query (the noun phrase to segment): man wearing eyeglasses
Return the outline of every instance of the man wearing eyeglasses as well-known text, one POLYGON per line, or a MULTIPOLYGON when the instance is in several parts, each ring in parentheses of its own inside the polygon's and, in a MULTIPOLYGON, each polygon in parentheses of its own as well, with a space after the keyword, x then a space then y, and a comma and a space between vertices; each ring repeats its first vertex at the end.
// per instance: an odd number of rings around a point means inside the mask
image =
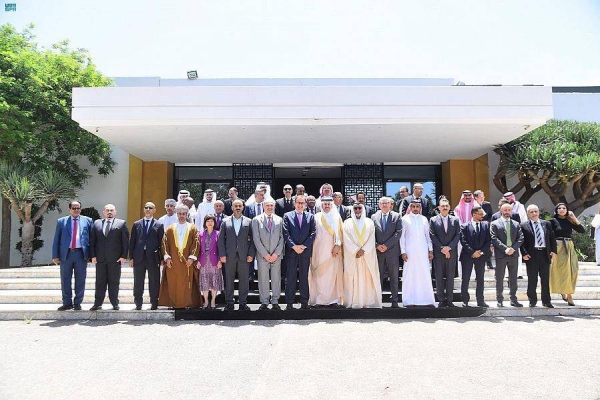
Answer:
POLYGON ((144 217, 133 224, 129 243, 130 257, 131 257, 130 264, 134 272, 134 284, 133 293, 136 310, 142 310, 145 275, 147 270, 148 275, 151 310, 156 310, 158 306, 158 299, 160 287, 160 262, 162 258, 160 249, 164 233, 164 228, 161 222, 154 218, 156 208, 153 202, 147 202, 144 207, 144 217))
POLYGON ((290 211, 294 210, 294 203, 292 197, 293 190, 291 185, 286 184, 283 189, 283 197, 276 200, 275 214, 282 218, 284 214, 290 211))
POLYGON ((62 297, 62 306, 58 308, 58 312, 72 309, 81 310, 81 304, 84 298, 86 274, 87 270, 87 260, 89 256, 91 231, 93 224, 92 218, 81 216, 81 203, 77 201, 71 201, 69 205, 70 216, 66 216, 58 219, 53 243, 52 252, 53 262, 56 264, 60 263, 60 270, 62 297), (72 297, 72 289, 71 282, 74 271, 75 275, 75 298, 72 297))

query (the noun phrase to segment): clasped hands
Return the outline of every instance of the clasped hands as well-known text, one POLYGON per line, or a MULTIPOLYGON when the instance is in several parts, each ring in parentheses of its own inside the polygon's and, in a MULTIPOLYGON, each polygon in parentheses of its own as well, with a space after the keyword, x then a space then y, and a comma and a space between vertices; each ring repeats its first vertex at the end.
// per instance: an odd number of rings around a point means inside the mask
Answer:
POLYGON ((303 245, 295 245, 291 248, 298 254, 302 254, 303 252, 307 247, 303 245))
POLYGON ((266 260, 264 261, 266 261, 270 263, 273 263, 278 259, 278 255, 276 254, 268 255, 268 254, 262 257, 266 260))

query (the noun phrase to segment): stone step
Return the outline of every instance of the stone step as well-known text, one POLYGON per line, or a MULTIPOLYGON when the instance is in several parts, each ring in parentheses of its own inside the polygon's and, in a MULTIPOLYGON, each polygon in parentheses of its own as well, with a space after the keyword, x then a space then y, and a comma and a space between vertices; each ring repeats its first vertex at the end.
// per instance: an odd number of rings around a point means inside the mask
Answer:
MULTIPOLYGON (((36 290, 25 290, 4 290, 0 291, 0 304, 62 304, 62 296, 60 290, 48 290, 44 289, 36 290)), ((574 301, 583 300, 600 300, 600 291, 596 288, 578 288, 578 290, 573 296, 574 301)), ((119 296, 120 304, 134 304, 134 300, 132 290, 120 290, 119 296)), ((494 289, 484 289, 484 298, 486 302, 496 302, 496 295, 494 289)), ((259 303, 259 297, 257 289, 249 292, 247 300, 249 304, 255 304, 259 303)), ((94 299, 94 294, 93 290, 86 290, 84 299, 84 303, 93 303, 94 299)), ((518 301, 528 302, 527 296, 524 290, 517 291, 518 301)), ((149 303, 149 297, 147 289, 144 293, 144 304, 149 303)), ((454 302, 460 302, 460 296, 459 292, 455 291, 454 296, 454 302)), ((560 295, 552 294, 553 301, 558 301, 562 302, 560 295)), ((505 302, 509 301, 508 289, 505 287, 504 294, 505 302)), ((475 302, 475 289, 470 289, 471 300, 475 302)), ((389 302, 389 292, 384 293, 384 302, 389 302)), ((105 304, 109 304, 108 295, 105 299, 105 304)), ((539 286, 538 288, 538 300, 540 297, 539 286)), ((280 303, 285 302, 282 296, 280 303)))

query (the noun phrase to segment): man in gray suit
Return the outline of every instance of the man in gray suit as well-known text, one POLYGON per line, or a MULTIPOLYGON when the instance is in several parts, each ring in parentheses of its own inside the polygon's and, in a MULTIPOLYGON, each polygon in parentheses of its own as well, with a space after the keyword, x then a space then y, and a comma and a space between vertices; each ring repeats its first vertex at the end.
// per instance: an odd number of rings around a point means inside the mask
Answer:
POLYGON ((458 243, 460 239, 460 222, 458 218, 449 214, 450 208, 449 202, 446 198, 442 198, 439 202, 438 207, 441 213, 430 220, 430 236, 433 247, 433 265, 435 273, 436 289, 440 308, 449 307, 454 307, 453 301, 454 279, 458 258, 458 243), (444 276, 446 280, 444 285, 444 276))
POLYGON ((494 221, 491 225, 490 231, 496 262, 495 279, 496 277, 496 294, 498 307, 503 307, 503 284, 505 273, 505 268, 508 268, 509 276, 510 304, 514 307, 522 307, 522 304, 518 302, 516 296, 517 286, 519 250, 524 240, 523 232, 519 223, 511 219, 512 211, 512 206, 509 204, 503 204, 500 209, 501 217, 494 221))
POLYGON ((398 301, 399 264, 400 250, 399 240, 402 232, 401 215, 391 210, 394 204, 392 199, 388 197, 382 197, 379 201, 379 208, 381 209, 371 216, 375 227, 375 237, 377 254, 380 276, 383 287, 383 280, 384 272, 386 272, 390 279, 391 301, 391 308, 399 308, 398 301))
POLYGON ((282 310, 278 304, 278 300, 281 294, 281 259, 284 247, 283 232, 283 219, 274 213, 275 207, 275 199, 268 199, 263 202, 264 209, 264 213, 253 218, 252 223, 252 227, 253 241, 256 248, 258 268, 258 281, 259 293, 261 304, 259 311, 267 310, 269 302, 269 278, 271 281, 272 296, 271 299, 271 309, 276 310, 282 310))
POLYGON ((96 266, 95 299, 94 304, 89 311, 95 311, 101 309, 106 295, 107 287, 109 298, 114 310, 119 310, 119 302, 118 298, 121 272, 121 268, 128 255, 129 245, 129 231, 124 220, 116 218, 116 207, 112 204, 107 204, 103 211, 105 218, 100 220, 96 220, 91 232, 90 245, 90 254, 92 261, 96 266))
POLYGON ((239 283, 238 289, 239 293, 239 310, 248 311, 251 309, 247 306, 247 297, 249 289, 249 283, 248 279, 249 269, 249 264, 253 261, 255 253, 255 248, 252 239, 252 232, 251 219, 242 215, 244 204, 240 199, 233 201, 232 205, 233 215, 224 219, 221 224, 218 245, 220 260, 225 265, 225 295, 226 305, 224 310, 228 311, 234 309, 234 281, 237 272, 239 283))

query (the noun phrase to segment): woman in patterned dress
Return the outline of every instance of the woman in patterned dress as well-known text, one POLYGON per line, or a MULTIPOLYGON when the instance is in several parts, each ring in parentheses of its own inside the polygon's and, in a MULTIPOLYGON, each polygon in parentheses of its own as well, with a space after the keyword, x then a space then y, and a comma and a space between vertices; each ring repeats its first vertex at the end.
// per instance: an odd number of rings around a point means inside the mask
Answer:
POLYGON ((224 282, 221 268, 222 264, 219 260, 217 241, 218 243, 219 232, 214 229, 216 223, 214 214, 209 214, 204 217, 203 224, 204 229, 199 235, 200 251, 197 266, 199 270, 199 288, 204 300, 204 309, 214 309, 217 292, 224 290, 224 282), (209 303, 209 290, 211 294, 211 300, 209 305, 209 303))

